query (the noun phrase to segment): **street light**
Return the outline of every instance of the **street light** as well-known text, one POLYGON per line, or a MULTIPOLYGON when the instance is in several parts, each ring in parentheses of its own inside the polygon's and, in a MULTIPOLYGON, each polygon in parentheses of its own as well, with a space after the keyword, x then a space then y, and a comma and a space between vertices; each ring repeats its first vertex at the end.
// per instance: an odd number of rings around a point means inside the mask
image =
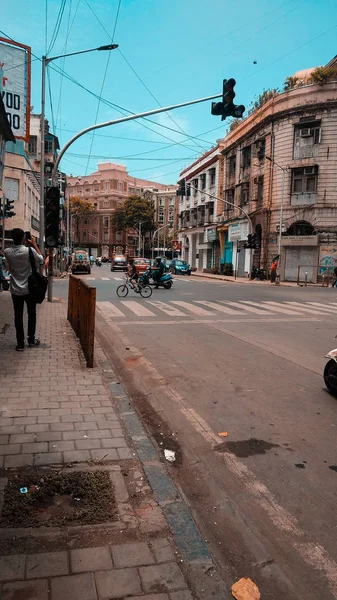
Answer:
POLYGON ((285 177, 285 173, 288 169, 289 166, 283 167, 276 162, 272 157, 266 156, 266 159, 272 163, 272 164, 277 166, 282 172, 282 182, 281 193, 280 216, 279 224, 278 247, 278 269, 277 267, 278 275, 278 284, 280 280, 281 251, 281 241, 283 222, 283 209, 284 197, 285 177))
POLYGON ((154 258, 154 240, 157 233, 161 230, 165 228, 170 226, 170 224, 168 223, 160 227, 153 233, 152 240, 152 261, 154 258))
MULTIPOLYGON (((46 68, 49 63, 57 59, 95 51, 109 51, 118 48, 118 44, 109 44, 94 48, 51 57, 42 56, 42 66, 41 89, 41 108, 40 125, 41 135, 40 178, 40 210, 39 214, 40 218, 40 248, 43 254, 44 250, 44 224, 45 220, 44 207, 44 198, 45 176, 44 170, 45 150, 45 134, 44 130, 45 112, 45 82, 46 68)), ((68 211, 69 209, 69 199, 68 201, 68 211)))

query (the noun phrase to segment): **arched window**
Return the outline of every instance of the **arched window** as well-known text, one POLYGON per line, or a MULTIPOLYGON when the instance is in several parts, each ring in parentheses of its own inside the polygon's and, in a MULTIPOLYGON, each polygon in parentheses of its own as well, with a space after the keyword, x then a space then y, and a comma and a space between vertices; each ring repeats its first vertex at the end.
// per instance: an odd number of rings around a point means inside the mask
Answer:
POLYGON ((288 228, 286 235, 293 236, 305 236, 314 235, 314 228, 309 222, 305 221, 297 221, 288 228))

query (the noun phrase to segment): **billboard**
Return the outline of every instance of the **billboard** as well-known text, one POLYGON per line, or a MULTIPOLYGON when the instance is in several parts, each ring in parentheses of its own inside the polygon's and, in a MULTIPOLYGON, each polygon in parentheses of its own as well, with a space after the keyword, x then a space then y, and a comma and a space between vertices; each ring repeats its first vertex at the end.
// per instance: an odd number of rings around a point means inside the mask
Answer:
POLYGON ((31 48, 25 45, 0 37, 0 68, 2 72, 2 86, 0 86, 1 94, 9 123, 15 138, 29 141, 30 96, 31 62, 31 48))

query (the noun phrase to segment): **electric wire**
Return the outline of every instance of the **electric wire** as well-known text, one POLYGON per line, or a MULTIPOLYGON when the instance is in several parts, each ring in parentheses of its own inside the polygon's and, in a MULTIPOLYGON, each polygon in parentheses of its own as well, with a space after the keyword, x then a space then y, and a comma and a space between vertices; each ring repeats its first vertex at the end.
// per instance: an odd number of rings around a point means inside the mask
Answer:
MULTIPOLYGON (((101 101, 107 74, 111 56, 111 52, 109 51, 108 55, 105 69, 102 82, 96 111, 95 120, 95 125, 97 122, 101 101)), ((121 4, 121 0, 118 0, 118 4, 116 16, 113 31, 111 38, 110 44, 113 44, 117 25, 120 11, 121 4)), ((85 175, 87 175, 90 159, 91 161, 91 154, 94 141, 95 137, 95 130, 91 137, 91 139, 85 175)))
POLYGON ((61 0, 61 2, 58 14, 54 28, 51 38, 51 39, 46 55, 50 53, 54 46, 56 42, 59 32, 62 21, 63 16, 67 0, 61 0))
MULTIPOLYGON (((72 24, 73 24, 74 20, 73 20, 71 26, 70 23, 71 14, 72 6, 72 0, 69 0, 69 7, 67 27, 67 31, 64 45, 61 53, 63 54, 67 52, 67 46, 72 24)), ((60 117, 61 121, 61 102, 63 87, 63 75, 61 75, 59 89, 59 94, 57 106, 55 124, 56 122, 56 126, 60 117)), ((65 65, 66 56, 64 57, 62 61, 63 69, 65 65)), ((79 0, 77 5, 77 9, 78 8, 80 0, 79 0)), ((56 132, 54 129, 54 135, 56 132)), ((76 17, 76 12, 75 15, 76 17)))

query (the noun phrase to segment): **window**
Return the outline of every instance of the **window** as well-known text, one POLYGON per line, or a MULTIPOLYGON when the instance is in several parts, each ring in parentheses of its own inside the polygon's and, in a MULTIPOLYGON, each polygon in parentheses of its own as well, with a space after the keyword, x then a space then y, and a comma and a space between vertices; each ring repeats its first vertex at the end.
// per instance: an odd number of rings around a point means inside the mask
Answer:
POLYGON ((91 188, 90 187, 86 187, 84 191, 88 193, 92 192, 91 191, 91 188))
POLYGON ((228 174, 230 175, 234 175, 236 170, 236 155, 233 155, 229 157, 228 162, 228 174))
POLYGON ((110 183, 109 181, 105 181, 104 184, 104 190, 106 191, 110 191, 110 183))
POLYGON ((98 232, 97 230, 93 230, 92 233, 92 237, 94 238, 98 238, 98 232))
POLYGON ((104 217, 103 220, 103 226, 107 228, 109 227, 109 219, 108 217, 104 217))
POLYGON ((258 140, 255 144, 256 155, 259 161, 261 161, 264 159, 265 155, 265 139, 261 139, 263 140, 258 140))
POLYGON ((201 188, 203 191, 206 187, 206 173, 202 174, 201 173, 200 180, 201 184, 201 188))
POLYGON ((110 206, 110 202, 109 200, 105 200, 103 204, 104 208, 109 208, 110 206))
POLYGON ((159 199, 159 205, 161 208, 164 204, 164 200, 161 196, 159 199))
POLYGON ((84 225, 88 225, 88 218, 85 218, 84 221, 84 225))
POLYGON ((158 221, 159 223, 163 223, 164 221, 164 213, 162 212, 163 213, 159 213, 158 217, 158 221))
POLYGON ((232 206, 234 203, 234 188, 230 188, 225 191, 225 200, 231 204, 225 204, 224 209, 228 211, 233 210, 234 207, 232 206))
POLYGON ((28 153, 31 154, 36 155, 37 153, 37 136, 30 136, 28 144, 28 153))
POLYGON ((173 212, 169 212, 169 217, 168 215, 169 222, 173 222, 174 218, 174 214, 173 212))
POLYGON ((108 230, 104 230, 103 238, 106 243, 109 239, 109 234, 108 230))
POLYGON ((94 188, 93 186, 94 191, 99 191, 99 184, 94 184, 94 188))
POLYGON ((88 234, 87 230, 84 230, 83 233, 83 242, 86 242, 87 240, 87 234, 88 234))
POLYGON ((174 197, 170 197, 169 200, 169 205, 173 207, 175 202, 175 201, 174 197))
POLYGON ((196 196, 198 192, 198 179, 193 179, 192 182, 193 195, 196 196))
POLYGON ((286 233, 286 235, 297 236, 304 236, 313 235, 315 234, 313 226, 308 222, 304 221, 298 221, 289 227, 289 228, 286 233))
POLYGON ((251 159, 251 146, 246 146, 242 151, 242 158, 241 160, 242 164, 242 168, 246 168, 250 167, 251 159))
POLYGON ((209 186, 211 187, 215 185, 216 179, 216 170, 217 169, 213 168, 208 171, 209 175, 209 186))
POLYGON ((314 123, 304 123, 300 125, 295 127, 294 133, 294 137, 293 158, 310 158, 315 156, 316 150, 316 146, 320 143, 321 139, 321 129, 320 124, 314 123))
POLYGON ((262 176, 258 178, 257 187, 257 200, 258 204, 261 204, 263 200, 263 193, 264 181, 264 177, 262 176))
POLYGON ((52 154, 53 152, 53 140, 45 140, 45 153, 48 154, 52 154))
POLYGON ((241 184, 240 195, 240 206, 243 206, 249 202, 249 184, 248 182, 241 184))
POLYGON ((292 194, 307 194, 316 193, 317 186, 318 170, 318 166, 314 166, 310 167, 298 168, 292 170, 292 194))

